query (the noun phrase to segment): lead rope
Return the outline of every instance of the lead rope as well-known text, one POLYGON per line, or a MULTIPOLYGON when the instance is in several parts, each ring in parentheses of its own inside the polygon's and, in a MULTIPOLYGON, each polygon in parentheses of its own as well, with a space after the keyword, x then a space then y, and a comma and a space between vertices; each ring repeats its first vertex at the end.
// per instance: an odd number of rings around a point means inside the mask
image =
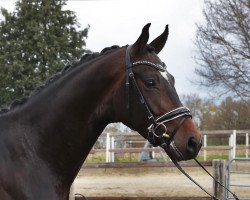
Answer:
POLYGON ((199 166, 211 177, 214 181, 225 189, 230 193, 231 193, 236 200, 239 200, 236 194, 231 191, 221 183, 214 178, 211 174, 209 171, 208 173, 208 171, 195 157, 194 159, 199 166))

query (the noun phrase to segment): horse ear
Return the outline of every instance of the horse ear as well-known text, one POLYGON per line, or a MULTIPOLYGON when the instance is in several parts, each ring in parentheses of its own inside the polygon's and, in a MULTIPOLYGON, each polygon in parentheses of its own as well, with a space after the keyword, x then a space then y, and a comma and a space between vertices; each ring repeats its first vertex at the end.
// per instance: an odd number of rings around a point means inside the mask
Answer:
POLYGON ((166 25, 164 32, 150 43, 150 47, 151 46, 155 48, 155 53, 157 53, 157 54, 162 50, 166 43, 168 36, 169 32, 168 27, 168 25, 166 25))
POLYGON ((151 24, 152 23, 149 23, 147 24, 143 27, 142 32, 138 39, 137 40, 133 45, 133 47, 136 53, 139 53, 143 51, 146 46, 147 43, 149 38, 149 28, 151 24))

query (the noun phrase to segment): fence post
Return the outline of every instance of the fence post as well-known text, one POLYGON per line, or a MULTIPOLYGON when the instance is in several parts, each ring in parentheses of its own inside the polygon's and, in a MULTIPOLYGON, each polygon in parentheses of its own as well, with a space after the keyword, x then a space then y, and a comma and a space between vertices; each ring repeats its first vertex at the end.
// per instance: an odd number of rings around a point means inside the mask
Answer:
MULTIPOLYGON (((226 162, 227 161, 223 160, 216 159, 212 161, 213 171, 213 175, 215 179, 216 180, 220 182, 221 184, 225 185, 226 167, 226 162)), ((218 198, 219 199, 225 199, 225 189, 219 185, 219 184, 214 181, 213 182, 213 192, 214 196, 218 198)))
POLYGON ((233 130, 233 133, 230 135, 229 140, 229 146, 233 148, 230 150, 229 156, 229 160, 231 160, 235 158, 236 156, 236 130, 233 130))
POLYGON ((110 135, 111 134, 107 133, 106 138, 106 162, 110 162, 110 151, 109 153, 110 147, 110 135))
POLYGON ((248 154, 249 142, 249 133, 246 133, 246 158, 248 158, 248 154))
MULTIPOLYGON (((114 149, 114 142, 115 144, 114 136, 112 136, 111 139, 111 149, 114 149)), ((111 162, 114 162, 114 152, 111 152, 111 156, 110 154, 111 158, 111 162)))
POLYGON ((236 130, 233 130, 233 160, 236 156, 236 130))
POLYGON ((207 149, 206 151, 207 143, 207 135, 204 135, 203 145, 204 149, 204 161, 208 160, 207 159, 207 149))
MULTIPOLYGON (((233 148, 233 144, 232 139, 233 141, 233 136, 234 135, 230 134, 229 139, 229 147, 232 147, 233 148)), ((233 156, 233 149, 231 149, 229 151, 229 160, 231 160, 233 156)))

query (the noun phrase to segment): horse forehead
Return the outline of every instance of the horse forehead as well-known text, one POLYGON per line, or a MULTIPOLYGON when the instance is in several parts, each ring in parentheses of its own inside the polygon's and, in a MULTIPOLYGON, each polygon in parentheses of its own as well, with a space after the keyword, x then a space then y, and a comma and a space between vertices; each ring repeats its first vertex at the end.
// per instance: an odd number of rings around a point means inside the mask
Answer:
POLYGON ((168 72, 166 71, 164 72, 160 72, 164 79, 169 83, 170 83, 170 78, 169 80, 168 72))
POLYGON ((157 54, 153 52, 154 53, 150 53, 149 56, 149 58, 152 62, 160 64, 162 63, 161 59, 159 58, 157 54))

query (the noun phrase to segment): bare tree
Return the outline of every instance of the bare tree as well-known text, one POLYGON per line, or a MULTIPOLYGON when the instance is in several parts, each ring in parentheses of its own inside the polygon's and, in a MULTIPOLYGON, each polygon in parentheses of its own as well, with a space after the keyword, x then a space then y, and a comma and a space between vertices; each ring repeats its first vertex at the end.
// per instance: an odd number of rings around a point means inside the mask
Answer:
POLYGON ((201 78, 198 82, 203 86, 210 89, 220 95, 225 94, 234 95, 232 96, 239 97, 245 101, 250 98, 250 0, 212 0, 214 1, 205 0, 203 12, 205 19, 205 24, 197 24, 197 32, 195 44, 198 50, 198 55, 196 59, 199 65, 195 71, 201 78))
POLYGON ((249 110, 250 101, 236 100, 231 97, 228 97, 218 104, 218 102, 216 103, 211 99, 204 98, 200 98, 197 94, 188 94, 186 95, 180 95, 181 99, 185 106, 186 106, 190 109, 193 116, 193 119, 197 126, 202 130, 224 130, 237 129, 246 130, 250 128, 250 108, 249 110))
POLYGON ((225 130, 236 129, 245 130, 249 129, 250 125, 250 120, 249 122, 250 114, 250 110, 248 105, 250 105, 250 102, 246 103, 241 100, 234 100, 230 97, 228 97, 220 103, 220 105, 214 107, 214 109, 204 113, 203 114, 201 118, 201 127, 205 130, 225 130))
POLYGON ((216 106, 212 100, 213 99, 201 98, 197 95, 199 94, 187 94, 185 95, 181 95, 180 97, 183 104, 189 108, 192 114, 192 118, 198 128, 203 129, 203 123, 204 119, 208 121, 212 121, 210 119, 210 114, 212 114, 216 112, 216 106), (206 117, 207 116, 209 117, 206 117))

